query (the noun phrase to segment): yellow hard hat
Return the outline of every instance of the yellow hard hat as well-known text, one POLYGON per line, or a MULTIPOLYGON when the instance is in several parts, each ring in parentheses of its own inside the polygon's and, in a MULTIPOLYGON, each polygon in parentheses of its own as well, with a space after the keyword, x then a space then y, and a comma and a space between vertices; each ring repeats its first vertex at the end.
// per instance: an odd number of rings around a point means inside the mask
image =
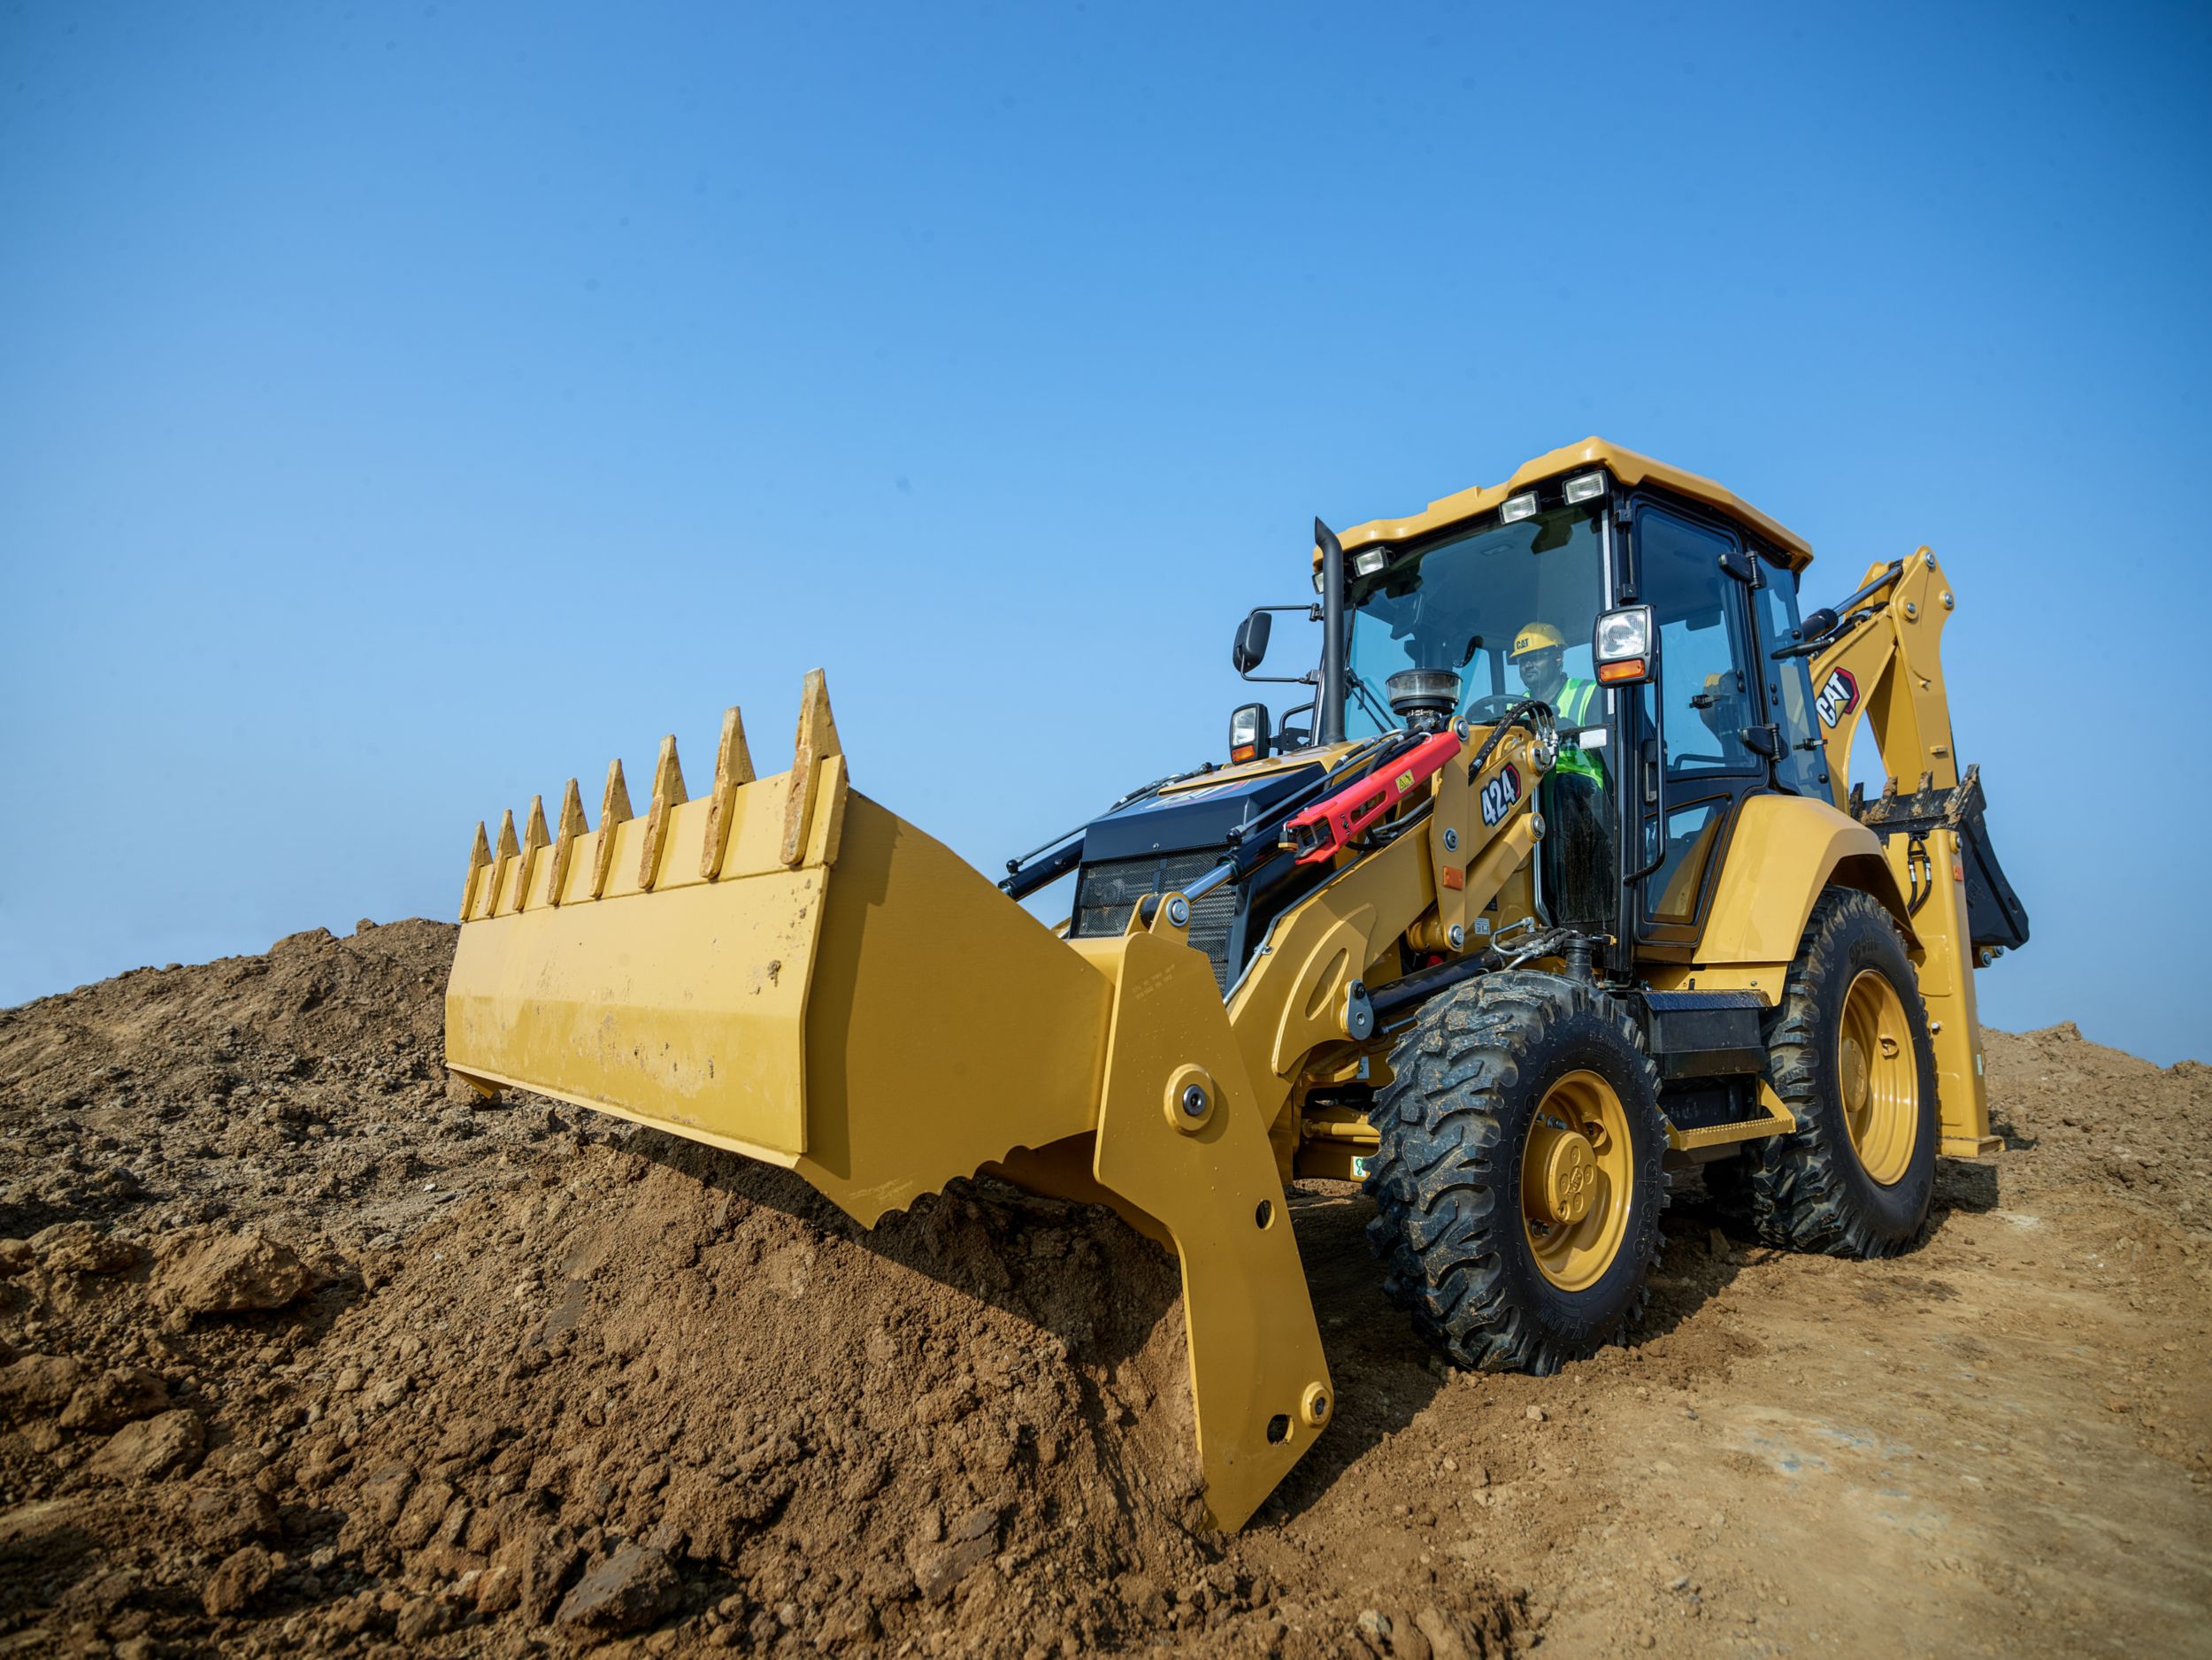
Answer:
POLYGON ((1509 658, 1517 660, 1525 655, 1542 649, 1563 650, 1564 640, 1559 630, 1547 622, 1536 621, 1526 625, 1515 638, 1509 658))

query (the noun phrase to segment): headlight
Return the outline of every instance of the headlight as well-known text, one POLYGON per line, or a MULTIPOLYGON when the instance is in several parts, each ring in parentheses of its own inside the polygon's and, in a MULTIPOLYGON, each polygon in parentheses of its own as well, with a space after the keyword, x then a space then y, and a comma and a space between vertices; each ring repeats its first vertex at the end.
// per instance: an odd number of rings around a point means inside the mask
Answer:
POLYGON ((1654 633, 1653 611, 1647 604, 1609 611, 1599 618, 1594 633, 1593 657, 1597 666, 1596 678, 1601 684, 1618 685, 1649 679, 1654 633))
POLYGON ((1240 765, 1263 757, 1268 751, 1271 735, 1269 712, 1265 705, 1255 703, 1240 706, 1233 711, 1230 726, 1230 757, 1233 765, 1240 765))

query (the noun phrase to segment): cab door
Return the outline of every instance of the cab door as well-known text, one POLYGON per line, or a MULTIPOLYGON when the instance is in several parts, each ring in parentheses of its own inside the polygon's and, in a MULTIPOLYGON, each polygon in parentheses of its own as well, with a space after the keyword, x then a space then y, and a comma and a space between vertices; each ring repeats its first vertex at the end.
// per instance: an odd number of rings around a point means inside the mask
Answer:
POLYGON ((1637 827, 1627 854, 1628 906, 1640 941, 1657 948, 1692 947, 1698 937, 1738 806, 1746 796, 1770 787, 1770 758, 1780 743, 1768 714, 1750 596, 1759 564, 1729 525, 1675 504, 1640 497, 1632 505, 1633 568, 1638 599, 1652 606, 1659 641, 1657 679, 1638 688, 1638 754, 1640 760, 1637 827))

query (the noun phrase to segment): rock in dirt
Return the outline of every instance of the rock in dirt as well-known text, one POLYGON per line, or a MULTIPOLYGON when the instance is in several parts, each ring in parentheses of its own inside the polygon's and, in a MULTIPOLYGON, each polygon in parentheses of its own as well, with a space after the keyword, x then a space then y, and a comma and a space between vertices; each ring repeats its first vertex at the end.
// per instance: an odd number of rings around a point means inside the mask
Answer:
POLYGON ((663 1552, 640 1544, 626 1545, 584 1575, 561 1604, 555 1623, 611 1633, 636 1629, 652 1621, 672 1606, 680 1587, 677 1573, 663 1552))
POLYGON ((517 1605, 520 1598, 521 1575, 514 1567, 495 1565, 482 1574, 472 1587, 473 1602, 479 1612, 489 1615, 502 1612, 517 1605))
POLYGON ((124 1482, 160 1480, 196 1469, 204 1448, 204 1431, 198 1417, 191 1410, 180 1408, 123 1426, 87 1463, 86 1469, 93 1474, 124 1482))
POLYGON ((290 1248, 257 1232, 204 1234, 182 1241, 165 1255, 159 1275, 163 1295, 172 1307, 191 1315, 275 1310, 291 1303, 312 1287, 313 1276, 290 1248))
POLYGON ((234 1551, 256 1540, 274 1534, 279 1519, 274 1503, 266 1495, 250 1486, 226 1485, 202 1488, 191 1495, 185 1511, 195 1541, 204 1549, 226 1552, 234 1551))
POLYGON ((415 1482, 415 1472, 405 1464, 389 1464, 378 1468, 360 1490, 360 1497, 367 1510, 381 1526, 390 1527, 398 1522, 415 1482))
POLYGON ((88 1372, 84 1364, 74 1356, 34 1354, 24 1356, 0 1371, 0 1419, 19 1423, 59 1410, 69 1402, 88 1372))
POLYGON ((522 1567, 517 1602, 526 1624, 534 1626, 546 1623, 561 1599, 563 1593, 583 1563, 585 1554, 576 1547, 541 1538, 532 1544, 522 1567))
POLYGON ((113 1235, 88 1223, 58 1224, 34 1235, 28 1243, 36 1257, 51 1272, 108 1276, 129 1271, 143 1260, 144 1253, 137 1244, 113 1235))
POLYGON ((395 1623, 395 1633, 408 1649, 415 1649, 428 1640, 451 1628, 458 1618, 457 1610, 446 1602, 434 1597, 421 1597, 411 1601, 403 1607, 395 1623))
POLYGON ((262 1546, 250 1544, 240 1549, 223 1560, 204 1587, 201 1602, 209 1616, 220 1618, 246 1608, 270 1586, 274 1577, 274 1563, 269 1552, 262 1546))
POLYGON ((159 1375, 142 1366, 111 1368, 80 1385, 73 1393, 58 1419, 62 1429, 108 1431, 131 1420, 150 1417, 169 1407, 168 1386, 159 1375))
POLYGON ((938 1602, 945 1599, 962 1580, 997 1553, 1000 1514, 995 1507, 985 1506, 973 1509, 952 1523, 945 1541, 919 1547, 910 1554, 910 1562, 918 1589, 925 1601, 938 1602))
POLYGON ((427 1543, 435 1533, 457 1496, 454 1488, 445 1481, 432 1479, 414 1488, 393 1526, 392 1539, 402 1549, 415 1549, 427 1543))
POLYGON ((1428 1643, 1432 1660, 1471 1660, 1484 1652, 1479 1638, 1473 1635, 1464 1623, 1432 1606, 1423 1607, 1415 1617, 1414 1624, 1428 1643))

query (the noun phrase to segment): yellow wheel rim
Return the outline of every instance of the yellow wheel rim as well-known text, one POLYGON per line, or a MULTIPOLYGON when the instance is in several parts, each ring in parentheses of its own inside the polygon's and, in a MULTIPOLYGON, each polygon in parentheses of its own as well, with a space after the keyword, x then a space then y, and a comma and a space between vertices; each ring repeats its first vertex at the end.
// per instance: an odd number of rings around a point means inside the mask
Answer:
POLYGON ((1890 1186, 1902 1177, 1910 1161, 1918 1128, 1919 1084, 1912 1040, 1901 998, 1888 979, 1875 970, 1863 970, 1855 976, 1846 993, 1838 1041, 1836 1075, 1850 1141, 1862 1166, 1877 1185, 1890 1186))
POLYGON ((1558 1079, 1539 1103, 1522 1156, 1519 1184, 1525 1238, 1538 1268, 1553 1285, 1564 1291, 1581 1291, 1598 1281, 1613 1264, 1625 1235, 1632 1195, 1633 1164, 1625 1111, 1613 1088, 1591 1071, 1576 1071, 1558 1079))

